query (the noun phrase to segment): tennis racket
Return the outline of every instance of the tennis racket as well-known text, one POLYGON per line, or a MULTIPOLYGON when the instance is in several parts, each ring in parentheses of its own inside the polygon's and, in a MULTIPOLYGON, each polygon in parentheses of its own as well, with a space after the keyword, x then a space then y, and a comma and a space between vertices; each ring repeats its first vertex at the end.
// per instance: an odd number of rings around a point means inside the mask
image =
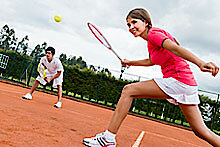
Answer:
POLYGON ((40 77, 46 78, 47 77, 46 74, 46 67, 41 63, 39 63, 37 68, 38 74, 39 72, 40 77))
POLYGON ((112 51, 117 58, 122 62, 122 60, 119 56, 112 48, 110 44, 104 36, 98 29, 98 28, 93 25, 94 24, 88 23, 87 24, 89 28, 93 34, 98 40, 101 44, 102 44, 107 48, 112 51))

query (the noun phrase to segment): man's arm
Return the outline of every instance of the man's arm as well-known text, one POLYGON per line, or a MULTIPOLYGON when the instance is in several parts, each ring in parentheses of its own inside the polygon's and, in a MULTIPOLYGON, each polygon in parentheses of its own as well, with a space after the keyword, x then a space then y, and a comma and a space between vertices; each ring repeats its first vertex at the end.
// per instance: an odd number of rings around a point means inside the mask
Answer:
POLYGON ((61 75, 61 71, 57 71, 57 74, 55 75, 51 78, 50 79, 46 78, 45 79, 47 83, 48 83, 61 75))

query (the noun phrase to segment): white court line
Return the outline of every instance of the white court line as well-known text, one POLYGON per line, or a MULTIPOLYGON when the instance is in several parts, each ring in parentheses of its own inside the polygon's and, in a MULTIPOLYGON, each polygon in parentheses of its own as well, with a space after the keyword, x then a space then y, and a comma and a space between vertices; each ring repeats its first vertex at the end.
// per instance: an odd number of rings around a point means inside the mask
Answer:
POLYGON ((140 144, 144 136, 145 132, 143 131, 142 131, 136 141, 133 145, 132 147, 139 147, 140 144))

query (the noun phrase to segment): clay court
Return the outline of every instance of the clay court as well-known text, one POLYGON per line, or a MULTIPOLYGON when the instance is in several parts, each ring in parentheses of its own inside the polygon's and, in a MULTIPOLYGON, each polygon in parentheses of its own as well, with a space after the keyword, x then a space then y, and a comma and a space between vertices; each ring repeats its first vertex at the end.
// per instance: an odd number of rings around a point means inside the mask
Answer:
MULTIPOLYGON (((104 131, 107 127, 113 113, 113 111, 108 109, 77 101, 63 98, 63 107, 60 109, 53 108, 53 104, 57 101, 57 96, 37 91, 33 95, 33 100, 24 100, 21 98, 29 89, 13 85, 0 82, 0 146, 3 147, 7 146, 18 147, 83 147, 82 141, 84 137, 91 136, 98 132, 104 131)), ((210 146, 204 141, 195 136, 192 131, 168 125, 154 121, 130 115, 129 114, 119 131, 117 138, 118 147, 130 147, 134 144, 140 133, 145 130, 145 134, 139 147, 174 147, 178 146, 185 147, 206 147, 210 146)))

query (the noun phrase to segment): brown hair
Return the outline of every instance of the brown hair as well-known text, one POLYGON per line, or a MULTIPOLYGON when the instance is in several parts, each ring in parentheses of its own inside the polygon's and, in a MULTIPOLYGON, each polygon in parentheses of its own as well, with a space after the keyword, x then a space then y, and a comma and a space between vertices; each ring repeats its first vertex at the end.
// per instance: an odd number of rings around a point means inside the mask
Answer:
POLYGON ((152 24, 151 19, 149 14, 145 9, 141 8, 138 8, 131 10, 128 14, 126 18, 126 20, 129 18, 139 19, 143 21, 144 23, 146 21, 148 24, 148 26, 146 27, 151 28, 152 26, 152 24))

